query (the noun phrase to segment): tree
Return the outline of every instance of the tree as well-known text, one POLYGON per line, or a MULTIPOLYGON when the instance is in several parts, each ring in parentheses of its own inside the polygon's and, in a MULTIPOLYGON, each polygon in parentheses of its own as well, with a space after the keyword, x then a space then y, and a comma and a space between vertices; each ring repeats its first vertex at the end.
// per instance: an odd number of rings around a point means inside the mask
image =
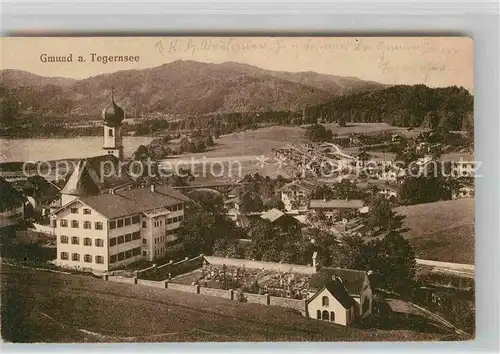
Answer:
POLYGON ((376 196, 371 202, 369 208, 369 213, 366 222, 366 226, 370 229, 374 231, 372 235, 373 236, 385 231, 400 231, 402 227, 402 221, 404 220, 404 216, 400 216, 393 212, 391 203, 385 198, 381 196, 376 196))
POLYGON ((393 290, 402 294, 412 293, 416 270, 415 252, 409 242, 399 233, 391 230, 383 239, 370 242, 365 249, 365 255, 371 255, 366 260, 365 269, 369 269, 375 272, 380 280, 382 286, 388 289, 393 290))
POLYGON ((223 198, 221 194, 210 191, 202 190, 194 190, 189 193, 189 197, 196 203, 204 210, 211 214, 220 214, 224 212, 224 203, 223 198))
MULTIPOLYGON (((308 236, 311 240, 313 247, 312 251, 318 252, 318 255, 322 266, 328 267, 338 265, 339 260, 340 256, 340 246, 339 242, 335 236, 330 232, 326 230, 315 227, 308 230, 308 236)), ((312 252, 309 256, 310 257, 312 256, 312 252)))
POLYGON ((240 211, 244 213, 259 212, 263 210, 264 206, 262 200, 259 196, 248 193, 248 192, 241 195, 240 200, 240 211))
POLYGON ((232 220, 227 219, 225 215, 213 214, 202 208, 199 204, 192 202, 186 208, 185 218, 182 227, 179 232, 179 236, 182 241, 187 254, 193 256, 201 253, 209 255, 213 254, 214 250, 220 252, 231 247, 235 247, 236 240, 241 237, 242 231, 236 226, 232 220))
POLYGON ((316 124, 312 125, 306 129, 306 133, 305 134, 306 138, 314 142, 329 141, 331 141, 333 134, 331 130, 326 128, 322 125, 316 124))
POLYGON ((147 160, 148 157, 150 157, 148 150, 144 145, 140 145, 134 153, 133 156, 134 160, 140 161, 144 161, 147 160))

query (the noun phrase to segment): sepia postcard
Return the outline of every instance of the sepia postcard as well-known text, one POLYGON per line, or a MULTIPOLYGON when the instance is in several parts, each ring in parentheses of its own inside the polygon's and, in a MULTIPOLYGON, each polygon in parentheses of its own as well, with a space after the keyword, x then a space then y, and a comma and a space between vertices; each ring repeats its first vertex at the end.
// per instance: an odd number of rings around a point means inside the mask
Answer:
POLYGON ((124 342, 423 341, 460 341, 475 338, 474 180, 481 176, 481 162, 474 159, 473 39, 463 37, 6 37, 1 40, 0 145, 1 334, 3 342, 26 343, 124 342))

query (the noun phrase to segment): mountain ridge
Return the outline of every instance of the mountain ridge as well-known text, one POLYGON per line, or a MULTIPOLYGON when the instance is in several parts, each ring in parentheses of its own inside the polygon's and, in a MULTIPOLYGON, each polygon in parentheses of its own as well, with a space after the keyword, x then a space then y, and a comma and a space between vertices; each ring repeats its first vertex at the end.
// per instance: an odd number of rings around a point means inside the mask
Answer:
POLYGON ((98 110, 108 104, 110 92, 114 90, 115 97, 127 112, 130 117, 148 113, 199 114, 218 112, 234 112, 299 110, 306 106, 315 105, 328 101, 332 96, 382 88, 388 86, 377 82, 313 72, 294 72, 268 70, 247 64, 228 62, 217 64, 199 62, 188 60, 180 60, 150 68, 123 70, 82 79, 57 78, 45 77, 21 70, 7 69, 1 71, 2 85, 19 97, 22 111, 38 113, 42 115, 95 115, 98 110))

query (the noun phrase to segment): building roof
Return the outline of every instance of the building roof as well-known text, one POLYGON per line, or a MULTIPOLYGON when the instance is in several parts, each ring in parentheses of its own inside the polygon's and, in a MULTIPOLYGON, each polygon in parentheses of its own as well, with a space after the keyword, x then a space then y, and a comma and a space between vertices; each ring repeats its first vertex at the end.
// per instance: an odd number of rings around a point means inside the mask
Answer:
POLYGON ((298 180, 285 184, 281 189, 280 187, 280 191, 283 190, 291 188, 306 190, 307 191, 311 192, 318 186, 314 183, 306 180, 298 180))
POLYGON ((261 217, 262 219, 266 219, 270 221, 272 223, 279 219, 280 218, 286 214, 275 208, 274 208, 262 213, 261 217))
POLYGON ((107 107, 103 109, 101 116, 104 121, 106 126, 113 127, 120 125, 124 118, 124 110, 120 107, 118 106, 114 100, 114 98, 112 95, 112 100, 111 104, 107 107))
MULTIPOLYGON (((181 197, 177 191, 172 192, 170 187, 162 186, 161 188, 157 187, 153 193, 150 188, 142 188, 117 191, 113 193, 101 194, 90 196, 84 196, 74 201, 79 200, 107 218, 110 219, 136 214, 172 206, 188 200, 185 196, 181 197)), ((72 201, 63 207, 63 208, 72 203, 72 201)))
POLYGON ((362 289, 366 276, 366 272, 357 270, 338 268, 328 268, 324 267, 312 276, 309 282, 310 289, 320 289, 325 286, 337 277, 341 279, 348 293, 352 295, 359 295, 362 289))
POLYGON ((189 202, 190 200, 191 199, 181 193, 177 190, 169 186, 159 185, 155 187, 155 192, 172 198, 177 199, 184 202, 189 202))
POLYGON ((109 190, 131 184, 133 181, 128 174, 125 167, 120 164, 120 160, 112 154, 108 154, 84 159, 80 160, 61 191, 61 194, 66 194, 78 196, 89 196, 109 191, 109 190))
POLYGON ((338 279, 331 280, 320 290, 312 297, 308 299, 308 303, 318 296, 325 289, 333 295, 345 309, 349 309, 357 304, 353 298, 348 292, 342 280, 338 279))
POLYGON ((358 209, 363 207, 363 200, 352 200, 338 199, 326 200, 318 199, 314 199, 310 201, 310 208, 317 209, 325 208, 350 209, 358 209))
POLYGON ((22 193, 15 189, 13 185, 9 182, 4 179, 5 178, 0 177, 0 209, 10 209, 10 208, 23 206, 26 200, 22 193))
POLYGON ((60 198, 60 194, 59 189, 56 185, 42 177, 37 175, 37 176, 28 177, 26 180, 20 180, 12 182, 12 184, 16 189, 20 191, 26 196, 32 197, 36 200, 47 200, 51 201, 60 198))

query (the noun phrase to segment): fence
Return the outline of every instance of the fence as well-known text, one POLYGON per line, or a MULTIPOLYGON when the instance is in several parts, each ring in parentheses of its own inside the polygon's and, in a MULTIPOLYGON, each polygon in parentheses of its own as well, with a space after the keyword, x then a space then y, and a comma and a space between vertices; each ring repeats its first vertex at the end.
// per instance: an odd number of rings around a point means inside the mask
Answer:
POLYGON ((244 259, 226 258, 210 256, 204 256, 204 259, 209 263, 215 265, 222 265, 239 267, 243 267, 251 269, 262 269, 275 271, 280 272, 291 272, 305 274, 312 274, 316 273, 316 268, 311 266, 297 265, 293 264, 268 262, 247 260, 244 259))
MULTIPOLYGON (((133 284, 137 284, 137 278, 133 277, 130 278, 117 276, 107 276, 107 280, 109 281, 122 283, 133 284)), ((106 280, 106 277, 105 278, 106 280)))
POLYGON ((154 281, 134 278, 129 278, 114 276, 105 276, 104 279, 109 281, 146 286, 190 293, 221 298, 249 303, 282 307, 289 308, 298 311, 305 316, 306 310, 306 300, 298 300, 286 298, 274 297, 267 294, 263 295, 248 293, 239 293, 233 290, 227 290, 201 287, 198 285, 186 285, 174 283, 166 281, 154 281))

